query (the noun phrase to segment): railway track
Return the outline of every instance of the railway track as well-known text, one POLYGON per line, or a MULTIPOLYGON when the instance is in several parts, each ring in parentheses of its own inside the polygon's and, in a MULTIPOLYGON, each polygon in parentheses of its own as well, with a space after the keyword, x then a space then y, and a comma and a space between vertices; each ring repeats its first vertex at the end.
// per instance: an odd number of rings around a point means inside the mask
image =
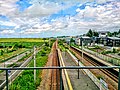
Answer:
MULTIPOLYGON (((51 81, 50 90, 60 90, 60 74, 59 69, 52 69, 51 72, 51 81)), ((57 40, 53 45, 52 49, 53 48, 52 52, 53 50, 53 57, 52 62, 52 66, 59 66, 58 56, 57 51, 57 40)))
MULTIPOLYGON (((100 69, 101 71, 113 80, 117 83, 118 83, 118 72, 116 70, 112 69, 100 69)), ((98 61, 84 53, 83 52, 84 58, 85 60, 90 63, 94 66, 107 66, 102 63, 98 61)), ((76 53, 80 55, 81 55, 81 51, 77 49, 74 47, 70 47, 70 49, 74 51, 76 53)))

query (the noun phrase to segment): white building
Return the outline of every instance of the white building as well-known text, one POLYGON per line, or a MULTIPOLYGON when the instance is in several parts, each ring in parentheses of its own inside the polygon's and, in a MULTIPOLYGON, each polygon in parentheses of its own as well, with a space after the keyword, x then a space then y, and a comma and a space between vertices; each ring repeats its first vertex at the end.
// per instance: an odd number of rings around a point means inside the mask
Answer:
POLYGON ((98 32, 100 38, 104 38, 108 36, 108 31, 102 31, 98 32))

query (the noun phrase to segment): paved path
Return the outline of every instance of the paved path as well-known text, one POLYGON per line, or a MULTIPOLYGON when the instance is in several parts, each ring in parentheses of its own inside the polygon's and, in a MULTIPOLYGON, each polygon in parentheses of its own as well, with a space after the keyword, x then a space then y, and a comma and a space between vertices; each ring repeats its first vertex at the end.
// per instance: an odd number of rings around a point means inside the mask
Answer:
MULTIPOLYGON (((98 88, 87 75, 84 74, 82 70, 80 70, 79 76, 79 80, 78 78, 78 74, 77 70, 73 69, 74 70, 67 70, 68 74, 72 84, 73 89, 76 90, 100 90, 98 88)), ((71 56, 67 53, 63 52, 62 54, 64 62, 66 66, 76 66, 76 65, 71 58, 71 56)))
POLYGON ((30 52, 31 51, 27 51, 17 56, 12 58, 5 62, 1 63, 0 62, 0 67, 3 67, 7 65, 15 63, 24 56, 27 54, 25 53, 29 54, 30 52))

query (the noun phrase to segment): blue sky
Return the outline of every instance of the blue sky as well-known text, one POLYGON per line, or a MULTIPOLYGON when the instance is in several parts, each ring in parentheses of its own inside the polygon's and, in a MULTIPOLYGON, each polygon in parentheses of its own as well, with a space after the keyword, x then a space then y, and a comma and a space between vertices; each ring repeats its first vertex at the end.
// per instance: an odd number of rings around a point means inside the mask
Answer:
POLYGON ((52 37, 62 35, 80 35, 85 33, 90 29, 92 29, 98 31, 118 31, 120 28, 120 0, 58 0, 9 0, 0 0, 0 38, 7 37, 7 38, 18 37, 23 37, 21 38, 28 37, 52 37))

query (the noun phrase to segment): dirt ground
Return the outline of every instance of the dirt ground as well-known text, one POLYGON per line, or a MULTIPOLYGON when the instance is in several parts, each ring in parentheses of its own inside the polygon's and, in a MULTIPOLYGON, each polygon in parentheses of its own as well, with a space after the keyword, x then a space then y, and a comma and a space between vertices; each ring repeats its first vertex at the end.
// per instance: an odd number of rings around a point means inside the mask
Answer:
MULTIPOLYGON (((50 69, 45 69, 47 70, 43 70, 42 73, 42 80, 40 84, 40 85, 37 90, 59 90, 60 86, 60 82, 59 84, 60 81, 59 70, 55 69, 54 70, 50 69)), ((56 66, 60 65, 58 64, 57 49, 57 41, 54 43, 53 44, 51 51, 51 52, 48 57, 48 61, 46 65, 46 67, 56 66)))

